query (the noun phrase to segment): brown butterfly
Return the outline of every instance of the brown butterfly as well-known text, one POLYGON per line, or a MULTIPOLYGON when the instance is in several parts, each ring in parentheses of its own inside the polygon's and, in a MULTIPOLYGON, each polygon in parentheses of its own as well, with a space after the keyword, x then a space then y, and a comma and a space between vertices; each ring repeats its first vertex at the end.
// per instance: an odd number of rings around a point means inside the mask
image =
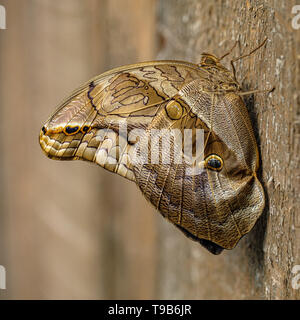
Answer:
POLYGON ((40 145, 49 158, 61 160, 73 160, 80 159, 93 162, 136 183, 144 195, 160 213, 189 237, 199 242, 212 253, 219 254, 224 248, 231 249, 235 247, 240 238, 251 230, 263 210, 265 201, 263 188, 257 177, 259 162, 258 149, 246 107, 241 97, 242 92, 234 74, 224 67, 216 56, 209 54, 203 54, 200 64, 196 64, 180 61, 153 61, 126 66, 111 70, 91 80, 77 90, 62 103, 42 128, 40 135, 40 145), (183 148, 188 145, 180 135, 186 129, 192 129, 192 140, 190 144, 195 154, 195 128, 203 131, 203 149, 200 158, 196 158, 192 161, 175 161, 178 156, 184 154, 183 148), (162 162, 166 149, 162 147, 162 139, 172 130, 177 133, 170 139, 169 162, 162 162), (148 160, 154 155, 158 160, 154 163, 148 160), (160 132, 159 137, 155 136, 152 132, 160 132))

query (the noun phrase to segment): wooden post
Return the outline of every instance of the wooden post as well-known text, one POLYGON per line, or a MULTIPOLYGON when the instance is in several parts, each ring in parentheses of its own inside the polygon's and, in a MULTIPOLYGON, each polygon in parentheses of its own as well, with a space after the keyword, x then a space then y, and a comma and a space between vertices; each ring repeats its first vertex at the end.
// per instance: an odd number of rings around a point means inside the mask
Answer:
POLYGON ((49 0, 33 1, 1 1, 7 12, 7 30, 0 30, 0 50, 1 160, 1 201, 0 205, 1 219, 1 248, 0 262, 7 270, 7 290, 0 290, 2 298, 43 298, 47 299, 74 298, 154 298, 155 244, 155 212, 146 202, 133 184, 98 167, 80 161, 68 162, 51 161, 43 155, 38 142, 39 130, 58 104, 77 87, 89 79, 112 67, 141 60, 154 59, 154 36, 155 8, 154 1, 140 2, 132 1, 63 0, 58 2, 49 0), (144 270, 143 280, 138 278, 139 270, 144 270), (143 29, 138 28, 143 22, 143 29))

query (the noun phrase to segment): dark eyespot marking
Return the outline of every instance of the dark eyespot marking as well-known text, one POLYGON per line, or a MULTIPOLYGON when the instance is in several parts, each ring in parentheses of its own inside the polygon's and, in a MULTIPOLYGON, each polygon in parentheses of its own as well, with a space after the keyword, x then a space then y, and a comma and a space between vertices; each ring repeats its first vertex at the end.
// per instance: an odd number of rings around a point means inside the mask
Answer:
POLYGON ((73 126, 75 127, 71 126, 67 126, 66 128, 65 126, 64 132, 68 135, 76 134, 79 130, 79 126, 73 126))
POLYGON ((42 130, 44 134, 45 135, 47 131, 45 127, 43 125, 42 130))
POLYGON ((222 158, 215 154, 210 154, 205 160, 206 167, 210 169, 215 171, 219 171, 221 170, 223 166, 223 162, 222 158))
POLYGON ((85 133, 89 131, 90 127, 85 125, 85 126, 82 127, 81 130, 84 134, 85 133))
POLYGON ((216 159, 211 159, 208 161, 208 165, 213 168, 218 169, 222 166, 220 165, 222 165, 220 160, 216 159))

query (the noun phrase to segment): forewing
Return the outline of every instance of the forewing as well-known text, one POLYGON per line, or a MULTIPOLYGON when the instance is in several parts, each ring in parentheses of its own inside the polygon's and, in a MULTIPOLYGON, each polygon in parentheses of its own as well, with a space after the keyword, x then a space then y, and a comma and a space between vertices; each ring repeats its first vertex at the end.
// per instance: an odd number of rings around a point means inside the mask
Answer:
POLYGON ((130 131, 134 129, 144 130, 148 128, 157 114, 164 104, 174 97, 183 86, 197 78, 201 72, 196 65, 177 61, 157 61, 128 66, 112 70, 91 80, 76 91, 61 104, 43 127, 40 133, 40 144, 47 156, 53 159, 66 160, 82 159, 96 163, 108 170, 119 174, 131 180, 135 180, 132 170, 132 158, 136 150, 136 141, 129 141, 130 131))

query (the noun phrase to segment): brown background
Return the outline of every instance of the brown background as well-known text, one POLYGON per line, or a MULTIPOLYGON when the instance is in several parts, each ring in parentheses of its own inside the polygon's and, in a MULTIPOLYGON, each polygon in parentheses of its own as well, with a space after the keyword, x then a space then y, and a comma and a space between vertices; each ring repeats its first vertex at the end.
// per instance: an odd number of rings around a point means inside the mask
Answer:
POLYGON ((292 30, 292 1, 248 1, 104 0, 5 0, 1 0, 7 11, 7 30, 0 30, 0 180, 0 264, 7 268, 7 290, 0 290, 0 298, 85 299, 300 299, 300 291, 292 288, 292 266, 300 264, 299 167, 300 110, 299 103, 300 50, 299 45, 300 30, 292 30), (267 36, 269 41, 258 53, 237 63, 237 76, 245 89, 277 87, 273 94, 257 94, 246 99, 260 145, 262 157, 262 177, 268 198, 266 210, 252 232, 242 239, 235 250, 223 252, 220 256, 213 256, 197 244, 186 238, 148 205, 134 184, 89 163, 51 161, 42 154, 38 142, 39 128, 61 100, 82 83, 105 70, 125 64, 157 59, 181 59, 198 62, 202 51, 208 51, 220 56, 239 38, 241 43, 232 54, 237 56, 258 45, 267 36))

